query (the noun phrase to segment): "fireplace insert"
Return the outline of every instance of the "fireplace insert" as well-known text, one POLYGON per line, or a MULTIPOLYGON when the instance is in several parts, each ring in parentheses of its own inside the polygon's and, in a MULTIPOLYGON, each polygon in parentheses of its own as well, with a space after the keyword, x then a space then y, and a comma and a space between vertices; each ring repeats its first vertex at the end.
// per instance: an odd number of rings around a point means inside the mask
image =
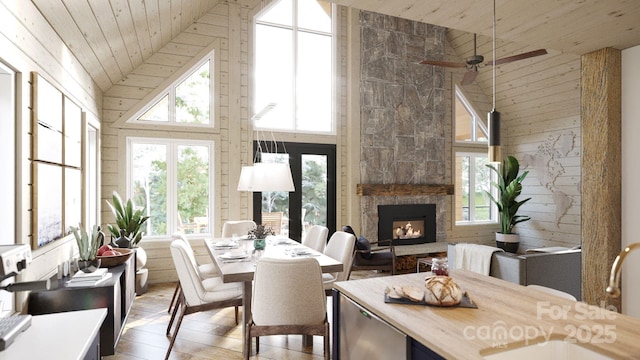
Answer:
POLYGON ((436 204, 407 204, 405 205, 378 205, 378 243, 381 245, 389 245, 393 239, 393 245, 409 245, 427 243, 436 241, 436 204))

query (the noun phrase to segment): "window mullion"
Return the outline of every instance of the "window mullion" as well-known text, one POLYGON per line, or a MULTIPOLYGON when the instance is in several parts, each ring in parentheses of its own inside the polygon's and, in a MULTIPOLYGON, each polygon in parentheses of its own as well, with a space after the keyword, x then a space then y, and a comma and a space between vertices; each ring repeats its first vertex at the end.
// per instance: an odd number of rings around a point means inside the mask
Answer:
POLYGON ((174 142, 169 142, 167 148, 167 200, 166 198, 167 205, 166 209, 167 213, 167 233, 171 234, 177 231, 178 216, 177 203, 177 144, 174 142))
POLYGON ((297 0, 292 0, 292 10, 293 14, 292 23, 292 39, 293 73, 292 82, 293 80, 292 88, 293 86, 292 97, 293 97, 292 102, 293 125, 293 129, 298 129, 297 99, 298 66, 298 18, 297 14, 298 8, 298 4, 297 0))
POLYGON ((476 221, 476 159, 475 155, 469 155, 469 221, 476 221))

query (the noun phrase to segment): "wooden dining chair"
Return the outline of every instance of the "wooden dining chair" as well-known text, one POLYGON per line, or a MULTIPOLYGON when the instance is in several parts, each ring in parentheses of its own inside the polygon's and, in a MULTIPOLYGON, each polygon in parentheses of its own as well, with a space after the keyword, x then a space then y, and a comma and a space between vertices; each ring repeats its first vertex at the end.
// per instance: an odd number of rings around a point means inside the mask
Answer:
POLYGON ((328 233, 328 228, 320 225, 314 225, 307 230, 304 239, 302 240, 302 244, 310 248, 322 253, 324 252, 327 243, 328 233))
POLYGON ((167 350, 165 359, 168 359, 182 322, 184 316, 193 313, 233 306, 235 306, 235 321, 238 325, 238 306, 242 305, 242 283, 223 283, 221 277, 214 277, 206 279, 202 279, 198 273, 197 266, 190 255, 188 246, 183 240, 173 240, 170 246, 171 253, 180 284, 180 290, 178 295, 178 299, 175 306, 166 331, 166 335, 171 337, 169 348, 167 350), (179 317, 172 335, 170 335, 171 329, 179 309, 181 309, 179 317))
POLYGON ((391 275, 395 275, 396 263, 396 258, 395 249, 393 244, 393 240, 388 241, 390 245, 378 246, 378 242, 370 242, 365 238, 363 236, 357 237, 351 226, 345 225, 341 230, 350 233, 356 236, 356 240, 351 267, 351 271, 358 270, 364 270, 387 271, 391 273, 391 275), (372 247, 373 244, 377 247, 372 247))
POLYGON ((334 273, 322 273, 324 287, 327 295, 330 295, 333 285, 336 281, 344 281, 348 279, 351 267, 352 259, 355 243, 355 235, 341 231, 336 231, 329 240, 325 249, 324 254, 342 263, 343 265, 343 271, 334 273))
MULTIPOLYGON (((186 246, 188 256, 189 256, 193 263, 197 264, 197 272, 202 279, 220 276, 214 264, 210 262, 205 264, 199 264, 195 258, 195 254, 188 240, 183 232, 177 232, 172 235, 172 240, 180 240, 184 242, 186 246)), ((178 280, 168 309, 168 313, 170 313, 180 291, 180 283, 178 280)))
POLYGON ((258 263, 255 271, 252 301, 252 314, 245 328, 245 359, 249 359, 252 338, 256 337, 256 353, 259 353, 259 337, 271 335, 287 335, 294 334, 324 336, 324 358, 328 360, 330 356, 329 324, 327 319, 326 298, 323 287, 321 267, 316 259, 308 258, 283 259, 279 258, 262 258, 258 263))
POLYGON ((235 234, 238 236, 248 235, 249 230, 256 228, 256 223, 251 220, 235 220, 233 221, 226 221, 223 225, 221 237, 226 238, 231 238, 235 234))

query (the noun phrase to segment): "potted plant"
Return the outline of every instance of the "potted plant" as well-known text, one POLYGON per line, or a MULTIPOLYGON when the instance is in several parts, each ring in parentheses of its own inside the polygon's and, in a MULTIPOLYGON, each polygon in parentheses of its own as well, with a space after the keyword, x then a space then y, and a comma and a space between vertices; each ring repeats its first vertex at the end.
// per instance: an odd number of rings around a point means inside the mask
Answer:
POLYGON ((124 203, 118 193, 114 191, 112 197, 113 204, 108 201, 107 202, 116 220, 116 224, 109 224, 107 225, 112 237, 112 246, 114 237, 116 246, 126 248, 136 248, 136 270, 143 268, 146 262, 146 253, 139 245, 144 233, 143 228, 150 216, 144 216, 146 208, 137 208, 130 198, 124 203))
POLYGON ((73 233, 79 250, 79 258, 76 263, 78 269, 86 273, 94 272, 96 270, 100 267, 100 259, 96 258, 98 250, 104 239, 104 235, 100 230, 101 227, 94 225, 90 236, 82 227, 79 223, 79 227, 70 227, 73 233))
POLYGON ((137 208, 130 198, 124 204, 118 193, 114 191, 112 196, 113 204, 107 201, 110 208, 116 219, 116 224, 107 224, 108 228, 113 238, 119 239, 124 236, 128 242, 123 239, 119 244, 117 239, 116 243, 119 247, 136 248, 144 235, 143 226, 150 216, 144 216, 145 208, 137 208))
POLYGON ((531 198, 520 201, 516 198, 521 194, 522 188, 522 182, 529 172, 526 171, 519 175, 519 162, 514 156, 507 156, 503 161, 500 169, 491 164, 485 165, 496 173, 499 181, 490 183, 498 190, 498 196, 496 199, 490 192, 485 191, 493 203, 495 203, 499 212, 501 231, 496 234, 496 243, 498 247, 510 252, 516 252, 519 244, 519 235, 513 232, 513 229, 516 224, 530 220, 529 216, 517 215, 519 208, 531 198))
POLYGON ((248 235, 249 239, 254 239, 254 247, 256 250, 260 250, 264 249, 266 244, 264 239, 269 235, 275 235, 271 227, 266 225, 259 224, 254 228, 249 230, 248 235))

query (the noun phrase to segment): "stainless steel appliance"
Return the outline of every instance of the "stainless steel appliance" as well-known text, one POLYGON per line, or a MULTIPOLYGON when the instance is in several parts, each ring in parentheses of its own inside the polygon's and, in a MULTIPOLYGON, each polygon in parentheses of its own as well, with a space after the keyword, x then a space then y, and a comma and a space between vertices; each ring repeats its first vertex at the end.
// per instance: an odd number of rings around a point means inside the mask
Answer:
POLYGON ((408 337, 397 329, 359 305, 344 295, 340 293, 339 316, 339 358, 343 360, 376 359, 407 359, 408 337))

